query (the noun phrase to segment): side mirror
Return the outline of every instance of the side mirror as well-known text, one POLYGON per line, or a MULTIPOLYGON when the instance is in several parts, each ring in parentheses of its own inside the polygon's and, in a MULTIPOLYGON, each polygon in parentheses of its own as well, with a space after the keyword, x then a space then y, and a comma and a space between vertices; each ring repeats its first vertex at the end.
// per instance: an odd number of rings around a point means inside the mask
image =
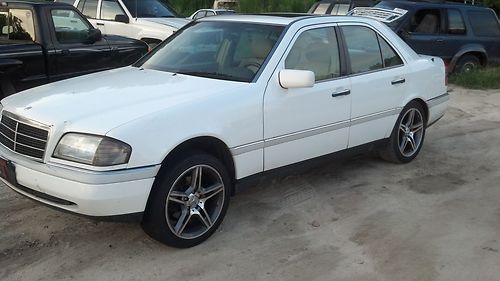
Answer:
POLYGON ((115 20, 116 22, 129 23, 129 19, 128 16, 121 14, 119 14, 115 16, 115 20))
POLYGON ((315 76, 314 72, 305 70, 296 70, 284 69, 279 72, 279 82, 282 88, 288 89, 291 88, 302 88, 313 87, 315 83, 315 76))
POLYGON ((89 29, 87 37, 87 39, 86 43, 91 44, 95 43, 96 42, 101 40, 102 38, 102 34, 100 30, 99 29, 95 29, 91 28, 93 29, 89 29))

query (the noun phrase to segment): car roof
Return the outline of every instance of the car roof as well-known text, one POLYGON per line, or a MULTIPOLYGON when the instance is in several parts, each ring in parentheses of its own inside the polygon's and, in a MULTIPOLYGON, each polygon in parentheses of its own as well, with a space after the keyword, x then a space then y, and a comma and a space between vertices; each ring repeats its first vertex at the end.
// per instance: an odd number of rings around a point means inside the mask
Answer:
POLYGON ((321 18, 323 18, 325 23, 357 22, 361 23, 374 24, 372 23, 378 24, 379 22, 373 19, 355 16, 340 16, 326 15, 304 14, 274 14, 244 15, 237 14, 235 15, 222 15, 215 17, 208 17, 198 20, 201 21, 210 21, 235 22, 265 24, 280 25, 286 26, 296 22, 311 20, 317 23, 321 23, 321 18))
POLYGON ((8 8, 10 4, 19 5, 27 5, 46 6, 68 6, 68 4, 60 2, 46 1, 4 1, 0 0, 0 7, 4 6, 5 4, 8 8))

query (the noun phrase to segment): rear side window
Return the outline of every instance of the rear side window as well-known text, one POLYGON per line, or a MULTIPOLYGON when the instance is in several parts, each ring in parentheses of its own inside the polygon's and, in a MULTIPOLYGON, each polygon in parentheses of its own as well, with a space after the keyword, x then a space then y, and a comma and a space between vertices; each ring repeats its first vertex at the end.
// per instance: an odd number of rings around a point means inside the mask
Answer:
POLYGON ((97 13, 98 1, 96 0, 81 0, 79 4, 78 3, 78 8, 87 18, 91 18, 93 19, 97 18, 97 13))
POLYGON ((459 10, 455 9, 448 9, 448 25, 447 32, 450 34, 465 34, 466 32, 464 21, 462 16, 459 10))
POLYGON ((500 36, 500 28, 498 20, 493 13, 489 12, 476 11, 472 11, 467 13, 469 18, 469 21, 472 27, 473 33, 477 36, 497 37, 500 36))
POLYGON ((439 33, 441 28, 440 29, 441 18, 440 14, 441 14, 439 9, 424 9, 417 11, 410 21, 410 32, 420 33, 425 34, 432 34, 439 33))
POLYGON ((372 30, 366 27, 358 26, 342 26, 342 30, 344 35, 348 50, 352 73, 356 74, 383 68, 383 63, 381 53, 378 42, 377 34, 372 30))
POLYGON ((395 52, 393 48, 382 38, 379 35, 378 38, 382 55, 384 66, 385 67, 391 67, 396 66, 403 65, 403 62, 399 55, 395 52))
POLYGON ((8 40, 31 41, 35 40, 34 24, 33 19, 33 15, 31 11, 26 9, 10 9, 9 11, 0 11, 0 39, 8 40))
POLYGON ((316 81, 324 80, 334 78, 340 76, 340 69, 339 50, 334 28, 329 27, 327 28, 321 28, 305 31, 299 35, 285 61, 285 69, 308 70, 315 72, 316 81))

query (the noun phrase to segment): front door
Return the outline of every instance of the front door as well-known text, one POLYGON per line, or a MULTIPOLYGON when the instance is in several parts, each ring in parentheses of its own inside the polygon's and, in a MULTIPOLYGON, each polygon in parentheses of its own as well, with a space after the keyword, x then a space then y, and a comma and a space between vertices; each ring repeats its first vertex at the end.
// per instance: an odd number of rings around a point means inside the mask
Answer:
POLYGON ((89 30, 93 27, 77 13, 69 9, 59 9, 52 9, 49 16, 52 20, 54 50, 51 56, 55 56, 56 68, 56 73, 51 80, 58 80, 85 74, 96 71, 110 68, 111 64, 110 59, 111 59, 110 48, 107 42, 103 39, 93 42, 89 41, 89 30))
POLYGON ((346 149, 348 138, 350 109, 351 111, 350 79, 342 76, 343 66, 339 53, 338 34, 335 27, 331 25, 310 27, 299 31, 269 82, 265 95, 264 104, 264 169, 268 170, 334 152, 339 150, 346 149), (285 69, 308 70, 315 72, 316 84, 311 88, 284 89, 280 86, 278 78, 279 71, 285 69))

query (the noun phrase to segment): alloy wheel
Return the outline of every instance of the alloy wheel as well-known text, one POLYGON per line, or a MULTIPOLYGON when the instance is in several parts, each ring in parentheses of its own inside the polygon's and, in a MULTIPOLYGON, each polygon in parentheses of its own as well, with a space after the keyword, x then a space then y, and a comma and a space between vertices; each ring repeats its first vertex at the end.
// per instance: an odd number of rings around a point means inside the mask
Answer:
POLYGON ((398 133, 398 143, 399 149, 401 153, 404 157, 410 157, 414 155, 418 150, 422 142, 424 131, 424 119, 420 111, 415 108, 410 108, 403 117, 400 122, 398 133))

